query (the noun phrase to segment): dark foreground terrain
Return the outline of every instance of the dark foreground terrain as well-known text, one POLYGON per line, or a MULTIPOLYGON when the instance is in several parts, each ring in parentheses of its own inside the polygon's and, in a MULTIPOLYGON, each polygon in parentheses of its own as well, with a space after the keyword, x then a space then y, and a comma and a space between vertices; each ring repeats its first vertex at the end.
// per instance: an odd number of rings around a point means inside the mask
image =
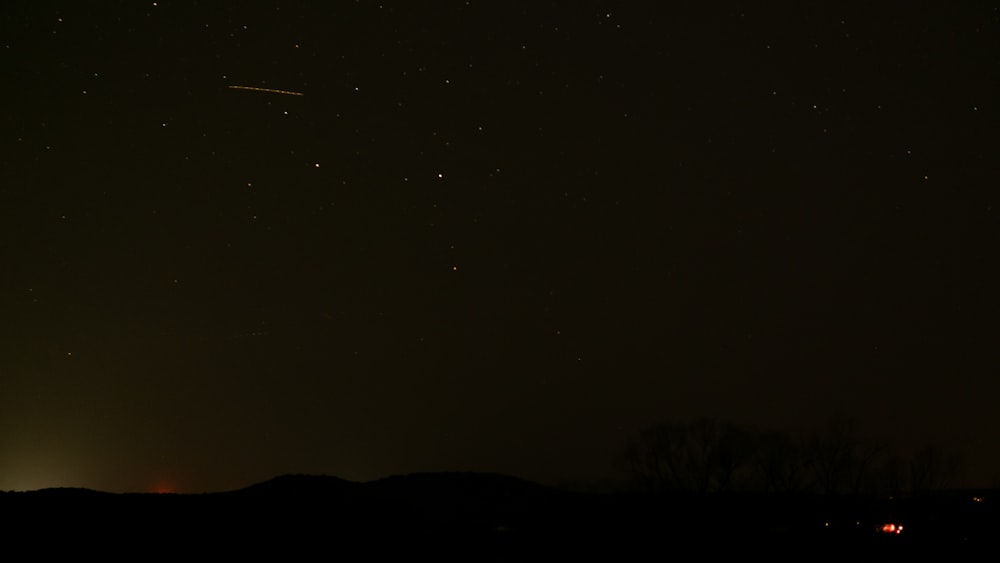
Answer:
POLYGON ((659 561, 763 556, 770 560, 902 561, 938 553, 952 560, 970 560, 994 553, 1000 520, 993 491, 952 491, 907 498, 890 499, 760 495, 652 496, 566 492, 501 475, 461 473, 403 475, 362 484, 324 476, 286 476, 233 492, 192 495, 154 494, 111 494, 82 489, 59 489, 0 493, 0 514, 7 551, 37 558, 63 554, 144 557, 277 557, 288 559, 390 560, 430 556, 435 560, 489 561, 594 560, 659 561), (904 527, 900 534, 881 531, 887 524, 904 527))

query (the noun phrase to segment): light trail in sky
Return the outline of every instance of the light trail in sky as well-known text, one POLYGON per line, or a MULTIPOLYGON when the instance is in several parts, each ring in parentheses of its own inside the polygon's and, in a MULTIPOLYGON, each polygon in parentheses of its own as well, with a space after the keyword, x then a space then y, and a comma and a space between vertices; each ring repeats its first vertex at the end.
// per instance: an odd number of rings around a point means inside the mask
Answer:
POLYGON ((304 94, 300 92, 291 91, 276 89, 265 88, 246 86, 235 85, 231 85, 227 88, 262 92, 271 93, 290 95, 297 96, 303 96, 304 94))

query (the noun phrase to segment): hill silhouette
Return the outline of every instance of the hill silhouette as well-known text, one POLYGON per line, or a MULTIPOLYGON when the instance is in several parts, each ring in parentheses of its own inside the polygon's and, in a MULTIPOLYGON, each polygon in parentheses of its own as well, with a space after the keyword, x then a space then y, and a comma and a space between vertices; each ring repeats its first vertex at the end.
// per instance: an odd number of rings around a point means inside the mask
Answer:
POLYGON ((830 559, 851 554, 854 560, 886 561, 931 549, 946 549, 953 558, 991 546, 998 519, 995 492, 958 490, 902 499, 761 494, 648 494, 568 492, 505 475, 476 473, 425 473, 389 477, 362 483, 321 475, 285 475, 235 491, 198 494, 109 493, 72 488, 0 493, 0 508, 8 537, 31 548, 36 556, 61 552, 133 555, 314 557, 362 554, 367 558, 426 555, 449 560, 518 561, 573 557, 632 558, 646 553, 679 554, 694 549, 704 556, 723 555, 733 549, 768 553, 772 559, 830 559), (880 532, 884 524, 904 525, 902 534, 880 532))

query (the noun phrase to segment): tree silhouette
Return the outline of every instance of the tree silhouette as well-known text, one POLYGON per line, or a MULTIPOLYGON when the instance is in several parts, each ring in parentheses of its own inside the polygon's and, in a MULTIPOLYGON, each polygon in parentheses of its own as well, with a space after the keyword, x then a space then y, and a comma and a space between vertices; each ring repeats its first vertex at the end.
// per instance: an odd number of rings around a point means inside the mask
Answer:
POLYGON ((879 456, 887 451, 887 444, 863 440, 858 432, 856 420, 835 414, 809 441, 807 462, 812 471, 820 491, 827 494, 859 494, 866 491, 866 478, 870 476, 879 456))
POLYGON ((917 451, 912 458, 909 465, 910 473, 910 487, 913 493, 945 488, 951 485, 960 478, 965 469, 966 463, 964 456, 957 452, 949 451, 941 447, 929 444, 917 451))
POLYGON ((887 441, 863 437, 854 419, 836 414, 809 435, 799 436, 777 431, 763 431, 714 418, 702 418, 689 423, 667 422, 647 428, 626 450, 631 486, 641 491, 707 493, 737 490, 756 490, 772 493, 813 492, 830 495, 893 494, 941 489, 952 485, 963 476, 966 465, 962 455, 939 446, 927 445, 908 456, 902 455, 887 441))
POLYGON ((630 445, 626 453, 630 468, 633 485, 641 490, 655 492, 675 491, 681 489, 681 480, 679 476, 680 450, 680 429, 673 424, 665 423, 644 430, 640 435, 637 443, 630 445))
POLYGON ((755 465, 762 489, 766 492, 779 493, 799 492, 807 486, 805 471, 806 463, 806 447, 798 440, 787 434, 780 432, 772 431, 761 434, 758 440, 759 445, 755 459, 755 465))
POLYGON ((754 433, 731 423, 712 418, 703 418, 686 425, 671 423, 660 424, 642 432, 638 442, 630 447, 627 452, 634 484, 641 489, 651 491, 716 492, 730 489, 737 475, 749 466, 754 453, 754 433))

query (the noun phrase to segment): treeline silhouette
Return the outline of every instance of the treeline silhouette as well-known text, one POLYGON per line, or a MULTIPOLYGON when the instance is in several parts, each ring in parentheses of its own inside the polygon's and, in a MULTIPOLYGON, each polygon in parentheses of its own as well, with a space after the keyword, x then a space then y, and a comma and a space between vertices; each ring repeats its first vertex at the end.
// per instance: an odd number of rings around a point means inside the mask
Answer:
POLYGON ((938 444, 927 444, 907 450, 886 439, 873 438, 863 433, 854 419, 837 415, 815 430, 798 435, 783 431, 765 430, 716 418, 703 418, 689 422, 666 422, 646 429, 626 449, 625 456, 628 467, 628 489, 648 493, 709 493, 730 492, 807 493, 827 495, 901 495, 922 493, 960 486, 967 469, 966 456, 958 451, 938 444))

